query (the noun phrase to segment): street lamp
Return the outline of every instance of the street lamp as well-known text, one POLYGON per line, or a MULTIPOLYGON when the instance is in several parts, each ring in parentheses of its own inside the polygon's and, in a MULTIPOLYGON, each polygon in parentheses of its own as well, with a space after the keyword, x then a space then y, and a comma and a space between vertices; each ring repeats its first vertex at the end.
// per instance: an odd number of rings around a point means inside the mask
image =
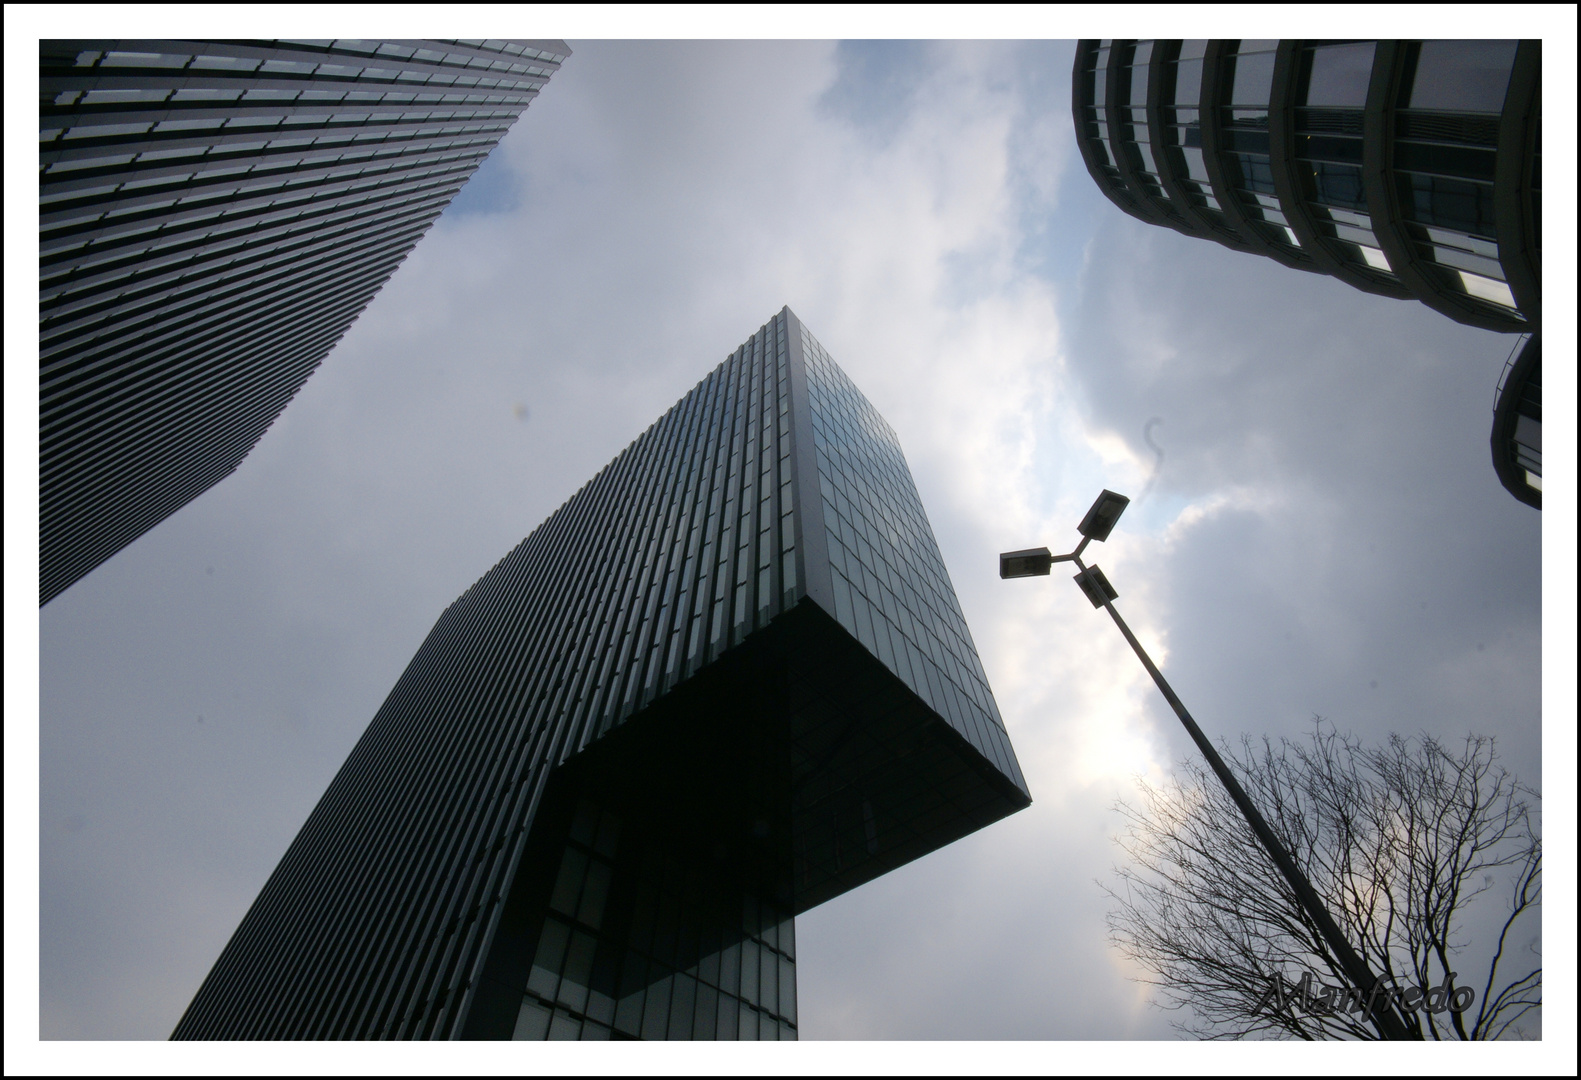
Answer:
POLYGON ((1000 556, 1000 578, 1048 576, 1054 562, 1074 562, 1081 571, 1073 578, 1094 607, 1105 608, 1195 742, 1295 894, 1302 907, 1351 981, 1366 993, 1372 1021, 1385 1039, 1421 1038, 1396 1013, 1388 996, 1378 1002, 1381 983, 1347 940, 1307 878, 1281 844, 1215 748, 1201 730, 1113 605, 1119 595, 1099 568, 1085 565, 1080 556, 1090 541, 1105 541, 1130 499, 1105 489, 1077 527, 1083 538, 1071 553, 1054 556, 1047 547, 1006 553, 1000 556))

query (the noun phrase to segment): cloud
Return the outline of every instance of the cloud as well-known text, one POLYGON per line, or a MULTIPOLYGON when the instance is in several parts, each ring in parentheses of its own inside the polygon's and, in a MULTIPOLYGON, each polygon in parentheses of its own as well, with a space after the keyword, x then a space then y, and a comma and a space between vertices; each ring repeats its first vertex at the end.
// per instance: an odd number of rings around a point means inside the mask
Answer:
POLYGON ((1116 630, 1065 580, 1000 582, 998 551, 1075 542, 1074 524, 1102 486, 1137 494, 1156 468, 1143 427, 1165 416, 1169 466, 1095 556, 1119 590, 1124 615, 1211 733, 1298 731, 1314 710, 1360 732, 1495 726, 1525 776, 1538 761, 1536 516, 1498 489, 1485 455, 1496 340, 1425 311, 1128 220, 1096 193, 1070 143, 1067 44, 585 43, 479 172, 487 183, 444 215, 236 473, 41 611, 42 1029, 47 1038, 163 1038, 342 760, 443 608, 785 303, 795 310, 897 430, 1036 801, 1030 809, 799 918, 802 1029, 808 1038, 1125 1038, 1170 1032, 1105 936, 1101 879, 1115 858, 1113 805, 1139 776, 1156 779, 1190 746, 1116 630))

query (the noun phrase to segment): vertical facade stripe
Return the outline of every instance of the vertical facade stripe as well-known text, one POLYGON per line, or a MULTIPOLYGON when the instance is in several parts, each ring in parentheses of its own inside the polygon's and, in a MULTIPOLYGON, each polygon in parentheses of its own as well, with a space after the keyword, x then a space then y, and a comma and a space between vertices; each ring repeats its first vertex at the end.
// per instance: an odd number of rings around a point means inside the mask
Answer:
POLYGON ((570 52, 561 41, 140 41, 81 39, 40 42, 40 601, 41 605, 233 470, 570 52))

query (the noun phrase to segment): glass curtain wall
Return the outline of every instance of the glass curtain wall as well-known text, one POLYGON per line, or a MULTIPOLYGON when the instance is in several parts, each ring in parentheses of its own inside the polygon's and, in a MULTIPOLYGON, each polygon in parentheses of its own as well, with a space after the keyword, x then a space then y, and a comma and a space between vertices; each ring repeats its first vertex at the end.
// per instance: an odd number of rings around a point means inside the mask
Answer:
POLYGON ((1345 261, 1395 282, 1391 267, 1374 233, 1363 182, 1363 117, 1377 43, 1369 41, 1311 46, 1301 49, 1295 116, 1295 159, 1302 197, 1315 227, 1326 239, 1326 247, 1345 261))
POLYGON ((1494 174, 1500 117, 1516 51, 1517 41, 1429 41, 1407 44, 1395 117, 1394 174, 1401 211, 1423 271, 1432 274, 1441 285, 1487 303, 1508 316, 1516 305, 1500 264, 1494 217, 1494 174))
POLYGON ((1120 120, 1123 145, 1136 179, 1136 187, 1149 198, 1157 208, 1173 218, 1181 217, 1164 191, 1150 138, 1147 113, 1149 66, 1156 44, 1152 41, 1135 41, 1120 48, 1118 61, 1124 65, 1119 82, 1119 99, 1114 104, 1120 120))
POLYGON ((1224 56, 1222 78, 1230 89, 1228 105, 1222 110, 1221 126, 1224 149, 1223 158, 1243 214, 1253 222, 1261 235, 1278 249, 1300 251, 1300 242, 1283 214, 1276 194, 1271 164, 1268 112, 1277 42, 1273 40, 1240 41, 1224 56))
POLYGON ((1108 71, 1113 41, 1105 38, 1082 71, 1085 98, 1094 104, 1083 110, 1088 138, 1096 140, 1101 167, 1114 185, 1124 187, 1109 136, 1107 89, 1108 71))
POLYGON ((1166 145, 1163 150, 1166 159, 1193 204, 1212 222, 1223 225, 1222 209, 1213 192, 1203 154, 1200 106, 1206 38, 1182 41, 1177 57, 1164 65, 1162 95, 1166 145))

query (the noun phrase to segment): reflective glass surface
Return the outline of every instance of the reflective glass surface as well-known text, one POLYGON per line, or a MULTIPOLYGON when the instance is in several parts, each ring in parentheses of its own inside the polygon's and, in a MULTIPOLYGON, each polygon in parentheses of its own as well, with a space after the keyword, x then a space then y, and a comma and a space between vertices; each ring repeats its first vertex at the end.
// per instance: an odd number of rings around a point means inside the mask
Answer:
POLYGON ((1363 117, 1376 47, 1372 41, 1310 47, 1302 50, 1295 101, 1303 103, 1294 110, 1296 173, 1309 218, 1328 250, 1349 264, 1392 282, 1396 280, 1372 226, 1363 176, 1363 117))
POLYGON ((1498 137, 1497 111, 1502 107, 1515 52, 1515 41, 1427 41, 1405 47, 1409 77, 1403 107, 1397 112, 1394 181, 1408 234, 1425 269, 1446 291, 1458 293, 1510 313, 1516 306, 1499 259, 1494 207, 1494 184, 1498 137))
POLYGON ((1225 57, 1222 77, 1229 86, 1228 107, 1221 109, 1221 137, 1225 148, 1224 163, 1243 215, 1250 219, 1263 239, 1279 247, 1297 249, 1301 247, 1276 198, 1269 149, 1268 111, 1277 41, 1239 41, 1235 50, 1225 57))
POLYGON ((620 815, 585 799, 579 803, 559 860, 512 1033, 513 1039, 794 1040, 797 1036, 794 920, 791 915, 694 862, 676 858, 661 846, 623 844, 620 815), (612 895, 617 907, 605 913, 612 895))
POLYGON ((895 434, 870 403, 809 333, 803 333, 820 488, 836 604, 835 614, 840 623, 989 760, 1024 789, 1025 784, 895 434))

